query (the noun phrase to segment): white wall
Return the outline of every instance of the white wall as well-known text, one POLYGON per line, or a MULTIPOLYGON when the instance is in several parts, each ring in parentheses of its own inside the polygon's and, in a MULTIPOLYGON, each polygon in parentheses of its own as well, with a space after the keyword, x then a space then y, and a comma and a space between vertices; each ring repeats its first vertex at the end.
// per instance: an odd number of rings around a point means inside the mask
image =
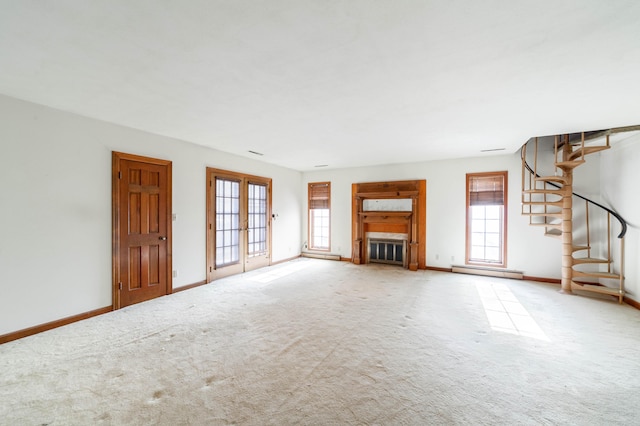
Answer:
POLYGON ((273 178, 273 212, 279 215, 273 223, 273 262, 296 256, 300 253, 301 204, 301 173, 209 149, 189 143, 91 119, 6 97, 0 95, 0 335, 111 305, 111 151, 117 151, 171 160, 173 164, 173 212, 178 216, 173 225, 173 268, 180 274, 173 281, 174 289, 206 279, 206 241, 205 170, 207 166, 273 178))
MULTIPOLYGON (((351 184, 363 182, 426 179, 427 183, 427 266, 449 268, 454 264, 465 264, 465 243, 466 173, 509 170, 508 244, 507 265, 509 269, 522 270, 526 275, 549 278, 561 278, 561 257, 560 242, 555 239, 544 237, 542 229, 528 226, 528 219, 520 214, 521 164, 519 154, 395 165, 310 172, 303 174, 303 200, 306 200, 307 182, 331 181, 332 196, 331 251, 345 257, 351 257, 351 184)), ((303 216, 303 241, 307 238, 307 219, 303 216)))
MULTIPOLYGON (((351 258, 351 184, 361 182, 427 179, 427 266, 445 268, 465 262, 465 173, 509 170, 508 268, 523 271, 526 275, 551 278, 560 278, 560 242, 543 236, 542 229, 528 226, 528 219, 520 215, 520 160, 518 154, 498 156, 302 173, 172 139, 59 111, 0 95, 0 334, 6 333, 111 305, 111 154, 113 150, 171 160, 173 164, 173 210, 178 219, 173 224, 173 267, 180 273, 173 283, 175 288, 204 280, 206 263, 205 202, 205 170, 207 166, 273 178, 273 212, 279 216, 273 223, 273 262, 298 256, 307 238, 306 195, 308 182, 328 181, 332 182, 332 252, 351 258)), ((615 144, 612 149, 601 154, 601 168, 589 171, 587 178, 602 175, 602 200, 617 209, 629 222, 626 265, 627 289, 634 299, 639 300, 640 225, 635 184, 639 181, 640 145, 636 139, 615 144)))
MULTIPOLYGON (((612 148, 601 153, 600 169, 601 181, 601 193, 603 202, 617 212, 627 221, 628 229, 625 239, 625 287, 629 297, 640 302, 640 199, 638 195, 638 182, 640 182, 640 135, 636 135, 631 138, 612 144, 612 148)), ((614 244, 613 248, 617 248, 617 244, 614 244)))

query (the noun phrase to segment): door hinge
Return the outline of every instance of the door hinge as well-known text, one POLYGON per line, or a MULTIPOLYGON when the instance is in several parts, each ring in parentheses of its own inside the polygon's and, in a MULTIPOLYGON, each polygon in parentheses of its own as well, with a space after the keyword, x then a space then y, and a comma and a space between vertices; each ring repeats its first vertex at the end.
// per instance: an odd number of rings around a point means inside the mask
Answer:
POLYGON ((118 290, 122 290, 122 282, 119 282, 118 285, 118 290))
POLYGON ((212 272, 212 267, 208 268, 210 269, 210 272, 212 272))
POLYGON ((119 171, 118 174, 118 179, 121 179, 122 175, 121 171, 119 171))

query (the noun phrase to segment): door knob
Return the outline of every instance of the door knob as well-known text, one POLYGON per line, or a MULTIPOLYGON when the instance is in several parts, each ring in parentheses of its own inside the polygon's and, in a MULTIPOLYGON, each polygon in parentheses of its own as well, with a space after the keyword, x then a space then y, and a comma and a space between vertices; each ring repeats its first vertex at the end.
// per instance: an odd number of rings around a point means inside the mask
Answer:
POLYGON ((167 237, 165 237, 161 236, 160 238, 159 236, 159 240, 163 241, 167 240, 167 237))

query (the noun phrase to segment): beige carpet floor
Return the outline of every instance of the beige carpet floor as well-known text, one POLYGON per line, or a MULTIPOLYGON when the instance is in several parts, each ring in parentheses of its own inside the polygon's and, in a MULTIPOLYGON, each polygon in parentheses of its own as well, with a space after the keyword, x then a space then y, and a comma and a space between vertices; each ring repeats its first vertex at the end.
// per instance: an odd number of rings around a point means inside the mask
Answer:
POLYGON ((302 259, 229 278, 36 335, 0 346, 0 424, 5 425, 293 425, 343 425, 520 424, 623 425, 640 424, 640 311, 612 301, 560 294, 556 285, 429 271, 408 272, 398 267, 379 265, 358 266, 343 262, 302 259))

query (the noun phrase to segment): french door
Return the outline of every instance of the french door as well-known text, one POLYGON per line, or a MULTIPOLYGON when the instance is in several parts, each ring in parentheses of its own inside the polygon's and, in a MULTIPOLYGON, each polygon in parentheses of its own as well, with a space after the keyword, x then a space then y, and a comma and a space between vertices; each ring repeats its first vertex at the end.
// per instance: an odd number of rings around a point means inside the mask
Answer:
POLYGON ((207 173, 207 277, 208 281, 269 265, 271 260, 271 179, 208 168, 207 173))

